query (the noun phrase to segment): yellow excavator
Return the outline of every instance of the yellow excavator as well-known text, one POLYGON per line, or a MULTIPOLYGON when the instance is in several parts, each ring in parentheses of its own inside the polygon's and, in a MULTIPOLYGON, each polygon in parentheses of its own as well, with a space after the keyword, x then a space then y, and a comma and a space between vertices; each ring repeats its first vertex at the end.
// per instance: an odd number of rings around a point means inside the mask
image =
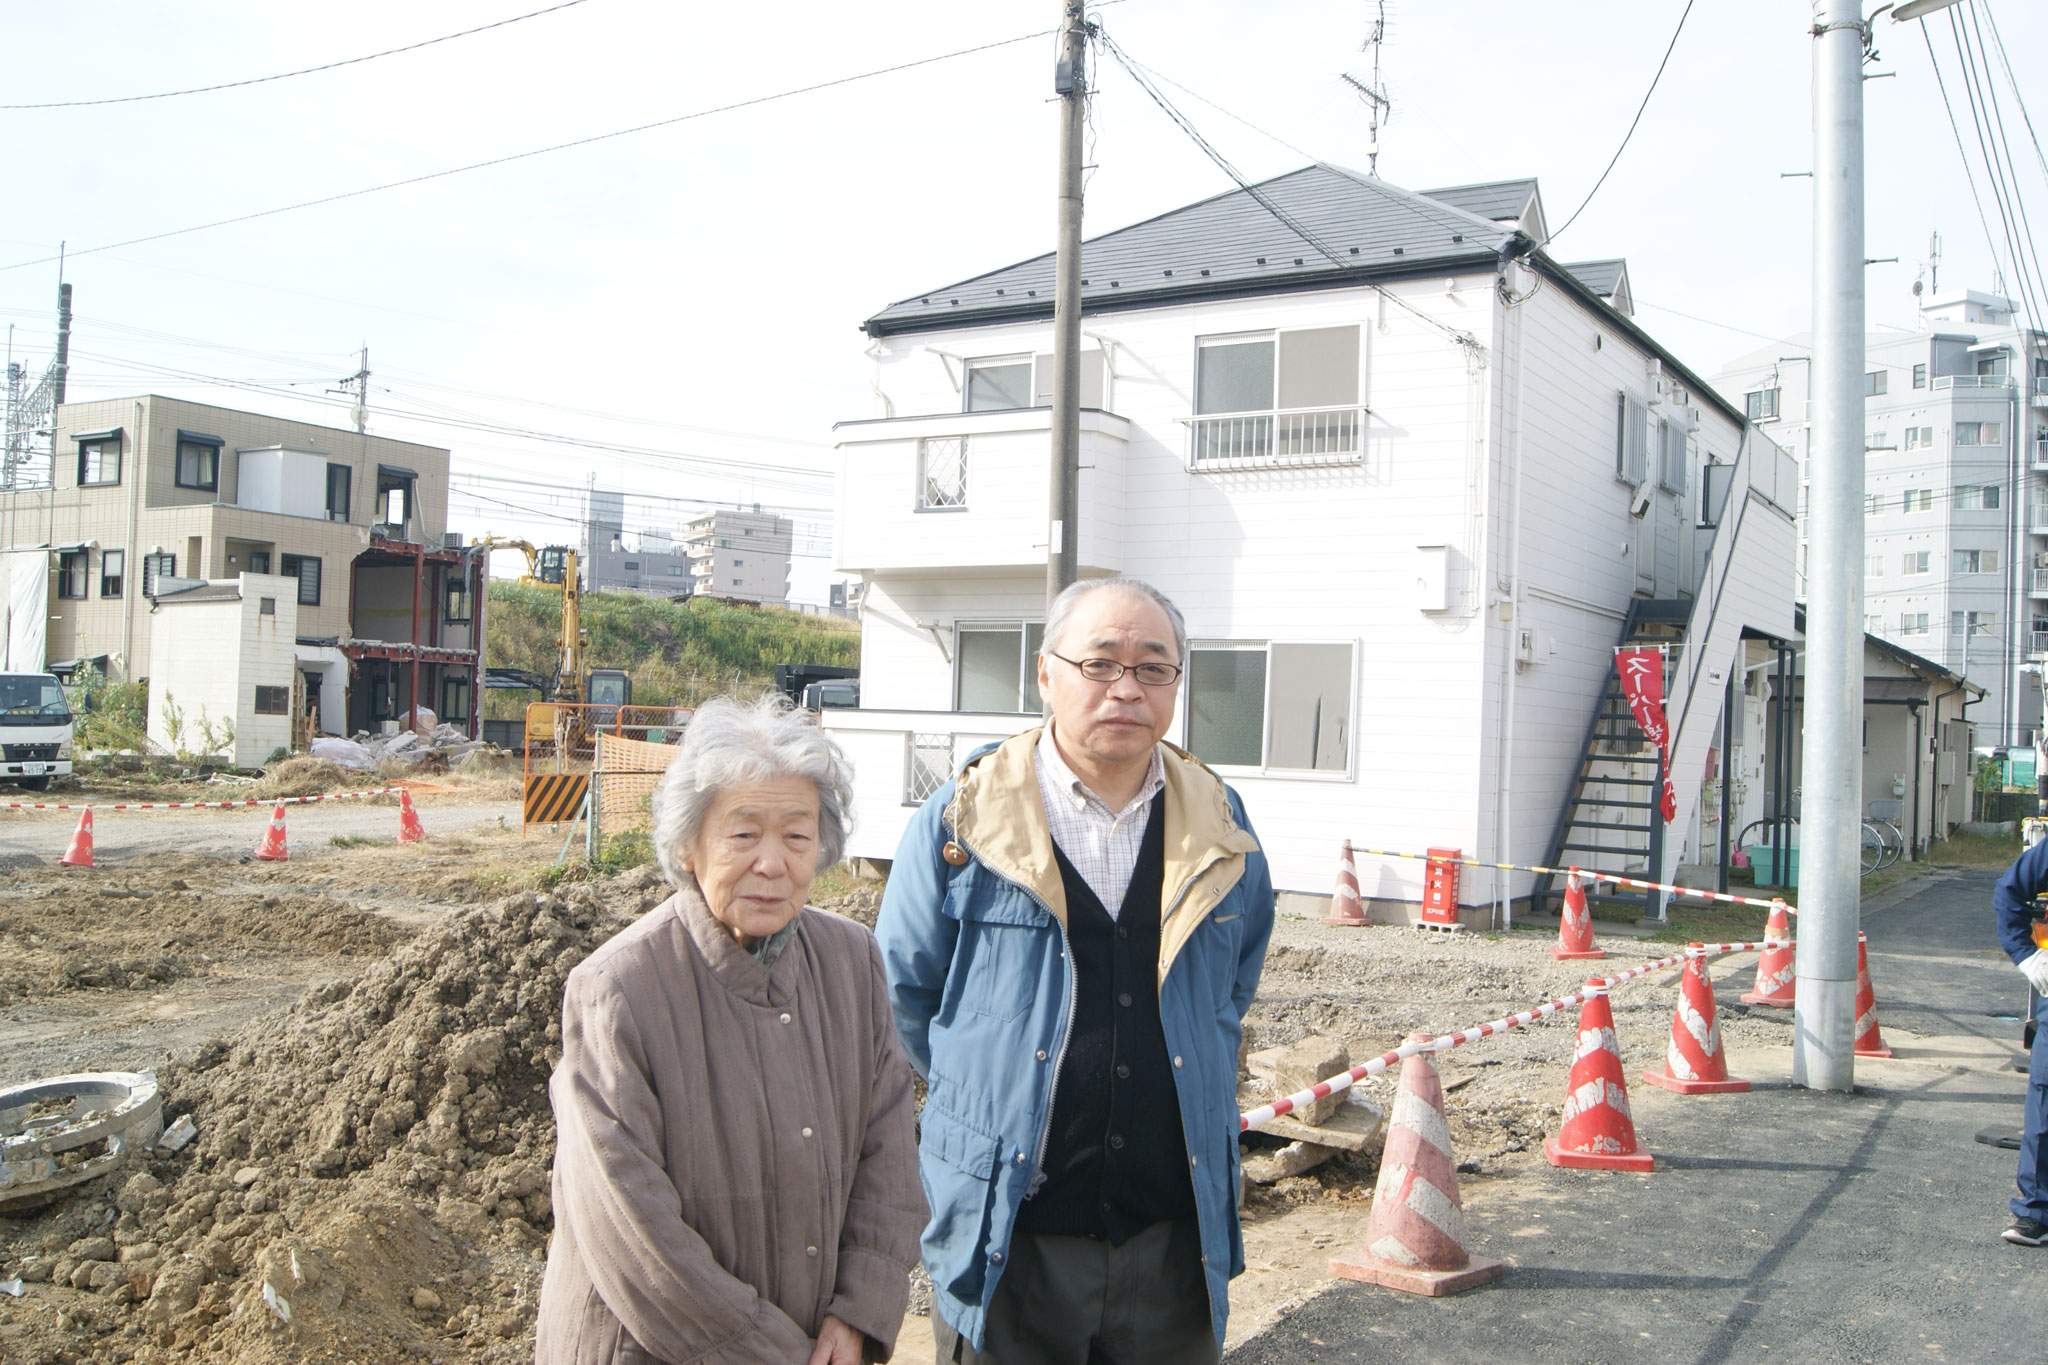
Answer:
POLYGON ((526 557, 527 571, 519 580, 522 584, 559 589, 562 597, 562 617, 559 650, 552 702, 574 704, 584 700, 584 632, 580 624, 580 577, 577 550, 563 546, 537 547, 525 540, 486 535, 473 544, 487 552, 499 549, 517 549, 526 557))

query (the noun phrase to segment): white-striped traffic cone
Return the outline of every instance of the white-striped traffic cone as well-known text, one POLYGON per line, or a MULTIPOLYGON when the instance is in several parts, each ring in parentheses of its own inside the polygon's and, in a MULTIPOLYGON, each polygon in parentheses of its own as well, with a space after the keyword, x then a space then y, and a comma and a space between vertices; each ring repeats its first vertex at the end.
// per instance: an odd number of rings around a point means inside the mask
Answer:
MULTIPOLYGON (((1382 1153, 1377 1187, 1362 1250, 1355 1256, 1332 1258, 1330 1268, 1338 1276, 1430 1296, 1457 1293, 1501 1278, 1505 1269, 1500 1261, 1470 1256, 1463 1246, 1464 1230, 1455 1159, 1444 1113, 1441 1083, 1428 1052, 1405 1059, 1382 1153)), ((1414 1034, 1409 1042, 1429 1042, 1428 1035, 1414 1034)))
POLYGON ((1596 978, 1587 982, 1587 998, 1582 1007, 1577 1045, 1559 1132, 1544 1142, 1545 1157, 1555 1166, 1649 1172, 1653 1167, 1653 1156, 1639 1148, 1627 1099, 1624 1070, 1617 1044, 1606 981, 1596 978))
POLYGON ((275 805, 269 824, 253 856, 258 860, 267 861, 284 861, 288 859, 286 840, 284 804, 280 802, 275 805))
POLYGON ((1689 945, 1663 1073, 1644 1072, 1644 1081, 1683 1094, 1726 1093, 1750 1090, 1750 1082, 1729 1078, 1718 1026, 1712 985, 1706 970, 1703 944, 1689 945))
POLYGON ((1796 1004, 1796 975, 1795 952, 1788 921, 1787 907, 1783 899, 1774 899, 1767 919, 1765 938, 1771 945, 1763 950, 1758 963, 1755 988, 1739 997, 1744 1004, 1791 1008, 1796 1004))
POLYGON ((1567 871, 1563 904, 1560 915, 1559 941, 1550 951, 1557 960, 1605 958, 1606 954, 1595 942, 1580 869, 1574 866, 1567 871))
POLYGON ((1369 923, 1363 909, 1352 848, 1348 839, 1343 842, 1330 911, 1322 922, 1329 924, 1361 928, 1369 923))

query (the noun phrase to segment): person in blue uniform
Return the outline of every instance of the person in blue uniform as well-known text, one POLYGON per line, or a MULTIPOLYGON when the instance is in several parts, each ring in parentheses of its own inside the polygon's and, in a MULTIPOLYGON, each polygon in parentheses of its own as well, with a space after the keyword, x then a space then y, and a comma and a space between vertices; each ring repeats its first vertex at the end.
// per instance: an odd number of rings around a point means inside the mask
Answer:
POLYGON ((2015 1222, 2001 1234, 2006 1241, 2025 1247, 2048 1244, 2048 1153, 2043 1146, 2044 1130, 2048 1130, 2048 951, 2037 945, 2035 930, 2038 909, 2035 897, 2048 889, 2048 839, 2029 848, 1998 880, 1993 894, 2000 945, 2031 984, 2033 1023, 2028 1087, 2017 1177, 2018 1194, 2010 1203, 2015 1222))

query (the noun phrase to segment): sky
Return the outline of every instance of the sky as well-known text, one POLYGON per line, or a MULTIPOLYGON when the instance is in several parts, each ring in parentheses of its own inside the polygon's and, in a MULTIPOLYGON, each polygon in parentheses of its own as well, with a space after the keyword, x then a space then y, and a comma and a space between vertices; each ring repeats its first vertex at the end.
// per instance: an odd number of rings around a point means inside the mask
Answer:
MULTIPOLYGON (((53 349, 59 243, 76 293, 71 398, 156 393, 348 427, 350 398, 332 392, 369 349, 369 430, 452 449, 451 530, 574 541, 587 481, 629 491, 628 531, 672 526, 705 502, 761 503, 797 521, 793 600, 822 603, 831 569, 832 423, 874 414, 859 323, 891 302, 1052 248, 1058 113, 1050 92, 1060 0, 901 0, 888 7, 808 0, 721 6, 637 0, 550 0, 358 1, 347 7, 115 0, 83 7, 0 0, 0 106, 111 99, 263 78, 497 24, 486 31, 312 74, 196 94, 80 107, 0 110, 10 189, 0 219, 0 316, 15 358, 39 373, 53 349), (508 157, 502 164, 198 231, 181 230, 508 157)), ((1255 180, 1320 160, 1367 169, 1368 110, 1339 76, 1372 77, 1365 39, 1384 10, 1380 73, 1394 108, 1380 135, 1379 174, 1411 189, 1535 175, 1554 231, 1577 211, 1620 146, 1686 7, 1685 0, 1388 0, 1091 0, 1090 11, 1226 158, 1255 180)), ((1605 182, 1551 250, 1561 260, 1627 257, 1641 324, 1701 374, 1808 326, 1811 213, 1810 159, 1810 8, 1779 0, 1695 2, 1643 117, 1605 182)), ((1941 233, 1940 287, 1991 289, 1994 264, 1918 24, 1879 19, 1867 86, 1868 257, 1872 325, 1913 326, 1913 285, 1941 233)), ((1231 183, 1106 56, 1095 68, 1085 229, 1097 234, 1225 190, 1231 183)), ((2048 5, 1963 0, 2018 55, 2048 47, 2048 5)), ((2048 172, 1998 73, 2024 203, 2048 225, 2048 172)), ((1973 156, 1976 144, 1946 14, 1925 21, 1973 156)), ((2048 90, 2021 59, 2021 96, 2048 134, 2048 90)))

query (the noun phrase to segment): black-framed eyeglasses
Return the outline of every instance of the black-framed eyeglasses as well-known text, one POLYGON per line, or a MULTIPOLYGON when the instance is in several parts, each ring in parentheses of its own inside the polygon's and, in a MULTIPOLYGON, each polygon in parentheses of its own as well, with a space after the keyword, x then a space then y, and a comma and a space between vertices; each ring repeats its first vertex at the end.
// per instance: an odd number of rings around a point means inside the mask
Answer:
POLYGON ((1075 666, 1085 680, 1100 683, 1109 683, 1119 679, 1127 672, 1134 675, 1140 684, 1153 687, 1170 686, 1177 682, 1183 671, 1180 666, 1156 661, 1149 661, 1133 665, 1126 665, 1116 660, 1098 657, 1075 660, 1048 650, 1051 656, 1075 666))

